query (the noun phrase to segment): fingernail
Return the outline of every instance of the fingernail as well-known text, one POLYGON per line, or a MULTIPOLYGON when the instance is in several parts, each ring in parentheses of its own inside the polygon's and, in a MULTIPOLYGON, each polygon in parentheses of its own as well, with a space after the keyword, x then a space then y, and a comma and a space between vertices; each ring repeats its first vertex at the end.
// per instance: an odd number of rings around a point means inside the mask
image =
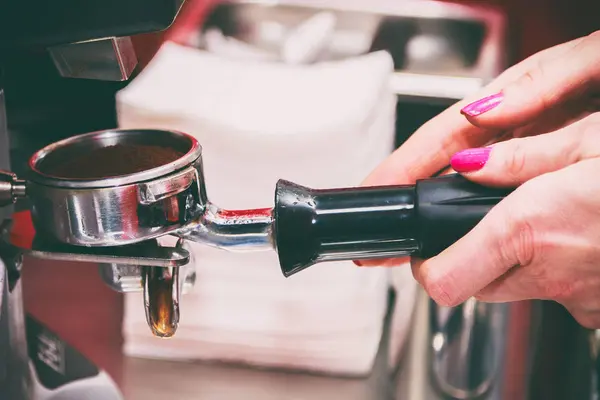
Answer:
POLYGON ((353 262, 356 266, 361 267, 363 266, 361 262, 359 261, 354 260, 353 262))
POLYGON ((477 171, 484 167, 489 158, 492 147, 486 147, 484 148, 478 148, 468 149, 455 154, 451 159, 451 165, 454 170, 460 173, 477 171))
POLYGON ((503 100, 503 96, 502 92, 483 98, 472 103, 464 107, 461 111, 462 114, 473 117, 478 116, 491 110, 498 106, 503 100))

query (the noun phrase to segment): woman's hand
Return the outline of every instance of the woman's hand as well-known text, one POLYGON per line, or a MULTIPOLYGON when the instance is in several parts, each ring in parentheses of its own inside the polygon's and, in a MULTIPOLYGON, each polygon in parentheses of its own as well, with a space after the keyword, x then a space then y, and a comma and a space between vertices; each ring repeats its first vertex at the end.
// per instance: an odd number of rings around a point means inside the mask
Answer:
MULTIPOLYGON (((495 207, 471 232, 437 256, 427 260, 413 260, 413 274, 434 300, 443 305, 454 306, 473 296, 485 301, 502 302, 529 299, 550 299, 563 304, 582 325, 592 328, 600 328, 600 118, 598 96, 600 92, 600 32, 549 49, 535 55, 508 70, 477 95, 458 103, 424 125, 365 180, 364 186, 404 184, 434 175, 451 163, 453 168, 472 180, 487 185, 518 187, 515 191, 495 207)), ((361 265, 393 265, 403 260, 361 261, 361 265)))
POLYGON ((434 300, 443 305, 454 306, 473 296, 487 302, 503 302, 530 299, 554 300, 564 305, 582 325, 592 328, 600 328, 600 113, 596 113, 565 128, 543 135, 507 141, 487 148, 471 149, 456 154, 452 160, 452 167, 469 179, 482 184, 493 186, 519 187, 490 211, 472 231, 436 257, 413 263, 413 274, 434 300))
MULTIPOLYGON (((579 120, 597 109, 596 95, 600 93, 600 31, 591 35, 568 42, 540 52, 507 70, 479 93, 454 105, 421 127, 398 149, 366 178, 362 185, 366 186, 389 185, 414 183, 418 179, 430 177, 449 165, 452 155, 464 149, 482 146, 516 137, 530 136, 549 132, 579 120)), ((362 266, 395 265, 405 261, 401 259, 361 261, 362 266)))

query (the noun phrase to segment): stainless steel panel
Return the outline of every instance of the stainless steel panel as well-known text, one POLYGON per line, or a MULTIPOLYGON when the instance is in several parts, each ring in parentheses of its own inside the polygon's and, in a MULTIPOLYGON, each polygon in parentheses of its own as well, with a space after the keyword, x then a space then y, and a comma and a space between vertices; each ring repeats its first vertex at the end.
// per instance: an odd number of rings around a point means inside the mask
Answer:
POLYGON ((61 45, 49 48, 50 54, 61 76, 69 78, 90 79, 109 81, 125 81, 131 76, 138 62, 132 42, 128 36, 118 38, 111 38, 61 45))
MULTIPOLYGON (((5 100, 4 91, 0 82, 0 170, 10 171, 10 147, 8 130, 6 117, 5 100)), ((8 218, 13 213, 13 207, 10 206, 6 207, 0 207, 0 222, 8 218)))
POLYGON ((18 399, 29 400, 32 396, 32 379, 29 368, 25 328, 21 281, 20 272, 22 265, 22 256, 14 249, 6 245, 6 241, 9 225, 7 220, 0 222, 0 399, 18 399))
POLYGON ((200 48, 208 49, 206 33, 216 29, 244 45, 257 49, 268 60, 281 60, 282 49, 291 33, 311 17, 323 12, 331 13, 335 20, 335 27, 322 46, 319 59, 323 61, 344 59, 377 50, 387 50, 394 58, 395 70, 391 84, 398 95, 407 96, 460 99, 476 90, 501 72, 506 63, 505 46, 505 21, 502 14, 493 10, 432 1, 405 1, 377 0, 353 3, 331 0, 314 1, 292 0, 271 1, 251 0, 229 1, 216 7, 208 18, 197 44, 200 48))

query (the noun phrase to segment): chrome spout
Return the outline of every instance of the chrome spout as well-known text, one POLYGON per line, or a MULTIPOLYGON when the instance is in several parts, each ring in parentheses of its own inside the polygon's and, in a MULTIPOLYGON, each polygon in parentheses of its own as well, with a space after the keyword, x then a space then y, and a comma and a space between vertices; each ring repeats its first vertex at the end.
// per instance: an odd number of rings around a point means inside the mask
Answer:
POLYGON ((178 231, 175 236, 210 246, 238 252, 273 250, 272 233, 273 218, 271 209, 235 210, 225 210, 209 203, 201 217, 195 222, 178 231))
POLYGON ((180 316, 180 291, 179 278, 180 274, 179 267, 171 267, 167 268, 159 267, 143 267, 144 299, 144 308, 148 325, 155 336, 162 338, 171 338, 176 332, 178 327, 180 316))

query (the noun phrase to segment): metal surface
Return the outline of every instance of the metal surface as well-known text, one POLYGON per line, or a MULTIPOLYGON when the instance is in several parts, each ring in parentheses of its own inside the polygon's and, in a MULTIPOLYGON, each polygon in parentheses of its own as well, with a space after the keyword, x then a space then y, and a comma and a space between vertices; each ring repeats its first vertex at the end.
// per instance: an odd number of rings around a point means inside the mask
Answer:
POLYGON ((590 335, 590 341, 591 355, 593 366, 593 370, 591 380, 591 387, 590 389, 593 394, 593 400, 598 400, 600 397, 600 330, 594 330, 590 335))
POLYGON ((31 395, 31 377, 28 365, 28 359, 25 329, 20 272, 22 264, 22 255, 6 243, 9 225, 5 219, 0 227, 0 395, 7 395, 6 399, 29 399, 31 395))
MULTIPOLYGON (((327 31, 328 38, 318 38, 323 49, 319 53, 321 61, 336 60, 357 56, 375 50, 388 50, 394 59, 395 69, 391 82, 394 91, 400 96, 451 99, 458 100, 480 88, 503 70, 506 63, 504 30, 506 22, 503 14, 495 10, 434 1, 405 1, 373 0, 366 2, 351 2, 340 0, 235 0, 216 6, 203 28, 210 36, 219 31, 226 37, 230 37, 239 44, 253 49, 264 57, 277 58, 295 29, 319 13, 326 12, 331 14, 335 20, 335 27, 332 32, 327 31)), ((210 38, 202 35, 198 46, 211 51, 210 38)))
MULTIPOLYGON (((0 14, 0 89, 0 170, 11 170, 3 86, 3 79, 11 80, 10 92, 12 107, 10 117, 12 132, 22 142, 31 141, 31 137, 23 137, 22 127, 13 120, 16 113, 27 113, 27 119, 36 120, 46 113, 54 115, 60 107, 49 103, 62 96, 57 102, 64 106, 65 92, 61 83, 54 87, 56 73, 49 64, 51 76, 44 75, 46 65, 38 69, 36 64, 25 60, 47 59, 43 49, 50 45, 48 51, 55 66, 62 77, 111 81, 125 81, 131 76, 137 64, 137 60, 131 39, 112 37, 163 30, 171 24, 181 5, 182 1, 152 1, 138 0, 102 2, 83 2, 75 0, 58 5, 46 2, 2 2, 0 14), (33 86, 35 111, 31 113, 30 102, 19 102, 19 96, 26 97, 33 86), (7 72, 12 69, 27 71, 10 76, 7 72), (52 94, 38 99, 38 92, 47 92, 52 94)), ((121 399, 115 386, 104 372, 89 380, 82 379, 81 373, 95 368, 80 361, 83 357, 67 366, 64 358, 74 353, 62 341, 37 338, 28 321, 26 337, 20 274, 21 250, 9 244, 3 234, 0 238, 0 399, 20 400, 43 399, 121 399), (34 369, 28 365, 28 361, 37 361, 49 370, 39 375, 43 378, 38 383, 34 369), (77 382, 64 382, 77 374, 77 382), (33 356, 28 357, 28 345, 33 356)), ((172 251, 145 249, 141 252, 126 248, 103 254, 89 250, 85 253, 67 250, 59 245, 50 248, 29 248, 29 255, 63 261, 105 262, 138 265, 141 259, 147 265, 157 264, 171 267, 188 262, 189 255, 184 250, 172 251)), ((0 222, 11 217, 15 200, 26 195, 26 183, 9 174, 0 173, 0 222)), ((74 197, 71 204, 67 198, 59 199, 51 195, 40 200, 36 207, 45 208, 50 214, 65 211, 63 216, 80 217, 76 212, 69 214, 69 207, 87 206, 74 197), (49 205, 50 198, 58 201, 53 205, 49 205)), ((40 128, 46 136, 48 131, 69 133, 71 118, 51 119, 51 123, 40 128)), ((103 96, 93 85, 93 90, 77 100, 87 106, 77 109, 97 109, 98 102, 89 101, 103 96)), ((39 191, 49 194, 53 189, 66 190, 52 185, 51 179, 38 175, 39 180, 32 185, 39 191), (49 185, 44 192, 42 181, 49 185)), ((162 196, 156 190, 171 189, 164 181, 157 187, 148 188, 144 193, 157 197, 162 196)), ((102 221, 96 225, 90 220, 70 220, 65 223, 90 223, 101 230, 104 226, 102 221)), ((75 287, 81 282, 70 280, 70 276, 60 275, 54 280, 67 281, 75 287)), ((96 220, 112 219, 103 214, 95 214, 96 220)), ((128 206, 127 202, 117 197, 116 201, 119 206, 128 206)), ((127 225, 121 225, 124 236, 129 233, 127 225)), ((82 315, 68 315, 68 318, 78 320, 82 315)), ((133 190, 114 194, 131 195, 133 190)), ((101 126, 113 126, 104 121, 101 126)), ((83 226, 84 235, 90 232, 83 226)), ((91 126, 98 120, 83 125, 91 126)), ((106 211, 100 203, 100 212, 106 211)), ((58 309, 53 314, 60 314, 62 310, 58 309)), ((113 229, 119 224, 113 221, 113 229)))
POLYGON ((455 400, 459 399, 482 400, 534 400, 546 398, 532 396, 530 385, 538 345, 541 332, 537 323, 541 315, 540 310, 529 302, 520 302, 505 304, 484 304, 474 301, 464 304, 465 308, 441 308, 436 306, 423 290, 420 294, 410 346, 410 357, 405 362, 397 378, 395 400, 455 400), (440 335, 444 335, 445 343, 441 343, 440 335), (406 369, 410 370, 408 376, 403 374, 406 369))
POLYGON ((81 135, 52 144, 34 154, 30 162, 33 173, 27 184, 28 197, 32 204, 32 217, 37 233, 62 243, 81 246, 118 246, 132 244, 151 239, 173 232, 199 217, 206 203, 202 171, 201 148, 195 139, 188 135, 176 132, 144 130, 110 130, 81 135), (123 176, 92 180, 66 180, 43 173, 46 162, 89 151, 93 148, 114 145, 119 143, 167 146, 186 154, 176 161, 150 170, 123 176))
MULTIPOLYGON (((104 282, 113 290, 117 292, 124 293, 142 292, 144 287, 143 277, 144 273, 144 267, 137 265, 127 265, 113 263, 109 264, 99 264, 99 273, 104 282)), ((185 243, 182 243, 183 250, 189 252, 189 261, 184 265, 180 265, 180 287, 182 295, 188 293, 194 286, 196 279, 195 261, 193 258, 193 254, 185 243)), ((176 266, 174 262, 169 267, 176 266)), ((146 261, 142 261, 141 264, 146 261)))
POLYGON ((186 249, 157 246, 152 240, 133 245, 114 247, 91 248, 80 246, 65 245, 54 242, 47 242, 34 240, 31 246, 20 246, 19 248, 24 254, 36 258, 60 261, 72 261, 84 263, 115 264, 126 266, 178 267, 187 264, 190 259, 190 254, 186 249))
POLYGON ((26 194, 26 186, 25 181, 19 180, 15 174, 8 172, 0 170, 0 207, 4 207, 8 205, 14 204, 18 198, 23 198, 26 194))
POLYGON ((273 218, 269 209, 234 211, 223 210, 214 205, 209 203, 201 217, 197 221, 178 231, 176 235, 182 238, 231 251, 255 251, 272 250, 273 246, 271 234, 273 218))
MULTIPOLYGON (((24 315, 20 274, 22 263, 22 256, 16 252, 12 246, 6 246, 6 240, 10 226, 9 218, 13 210, 13 206, 5 204, 13 204, 11 199, 0 208, 0 399, 21 399, 28 400, 31 395, 31 376, 29 372, 24 321, 24 315)), ((10 167, 9 148, 9 140, 5 110, 4 93, 0 76, 0 169, 10 167)), ((0 202, 2 202, 2 194, 0 194, 0 202)))
POLYGON ((187 134, 175 131, 134 129, 112 129, 102 131, 86 133, 55 142, 39 150, 30 158, 29 165, 33 173, 31 180, 40 185, 44 185, 75 189, 107 188, 140 183, 164 177, 191 165, 201 156, 202 150, 200 145, 195 138, 187 134), (171 163, 133 174, 99 179, 80 180, 71 180, 54 176, 44 171, 44 166, 48 163, 84 153, 88 153, 95 149, 113 146, 118 144, 163 146, 172 148, 185 154, 181 158, 171 163))
POLYGON ((431 303, 431 371, 433 383, 441 393, 454 399, 466 400, 480 397, 488 393, 492 386, 497 380, 503 354, 502 338, 506 336, 506 323, 505 318, 507 306, 502 304, 484 304, 472 298, 461 305, 453 308, 443 308, 431 303))
MULTIPOLYGON (((32 204, 33 222, 39 235, 59 243, 73 245, 65 252, 47 246, 29 250, 33 256, 54 259, 69 257, 84 262, 92 260, 103 263, 140 264, 126 255, 123 260, 111 259, 111 253, 121 250, 78 250, 75 246, 96 247, 109 247, 129 245, 170 234, 221 248, 243 251, 272 249, 271 234, 272 215, 269 210, 226 211, 208 203, 202 170, 201 147, 193 137, 178 132, 143 130, 110 130, 80 135, 54 143, 35 153, 29 162, 33 174, 27 182, 27 195, 32 204), (95 148, 111 146, 120 143, 168 146, 186 154, 174 162, 149 170, 133 174, 102 179, 84 180, 64 179, 45 173, 45 166, 74 154, 90 151, 95 148), (175 215, 175 221, 156 216, 175 215)), ((4 196, 12 200, 13 189, 4 196)), ((145 265, 167 265, 153 261, 145 265)), ((11 179, 17 178, 5 173, 11 179)))
POLYGON ((166 268, 142 267, 144 289, 143 292, 144 308, 148 325, 155 336, 162 338, 168 338, 173 336, 176 332, 178 327, 180 316, 179 300, 180 300, 180 268, 166 268))
MULTIPOLYGON (((10 170, 10 147, 8 130, 6 117, 5 98, 5 94, 2 85, 1 76, 0 79, 0 170, 10 170)), ((12 214, 13 208, 10 204, 12 204, 12 187, 8 188, 0 183, 0 221, 3 221, 8 218, 12 214)))
MULTIPOLYGON (((139 266, 130 266, 115 264, 104 264, 99 267, 99 273, 104 282, 113 290, 120 293, 134 293, 143 291, 143 267, 139 266)), ((182 294, 188 293, 193 289, 196 279, 196 271, 189 264, 180 267, 182 277, 181 290, 182 294)))
POLYGON ((108 81, 124 81, 129 79, 137 64, 137 58, 132 41, 129 37, 111 37, 113 38, 102 39, 55 46, 48 49, 58 71, 62 77, 71 78, 88 79, 108 81))

